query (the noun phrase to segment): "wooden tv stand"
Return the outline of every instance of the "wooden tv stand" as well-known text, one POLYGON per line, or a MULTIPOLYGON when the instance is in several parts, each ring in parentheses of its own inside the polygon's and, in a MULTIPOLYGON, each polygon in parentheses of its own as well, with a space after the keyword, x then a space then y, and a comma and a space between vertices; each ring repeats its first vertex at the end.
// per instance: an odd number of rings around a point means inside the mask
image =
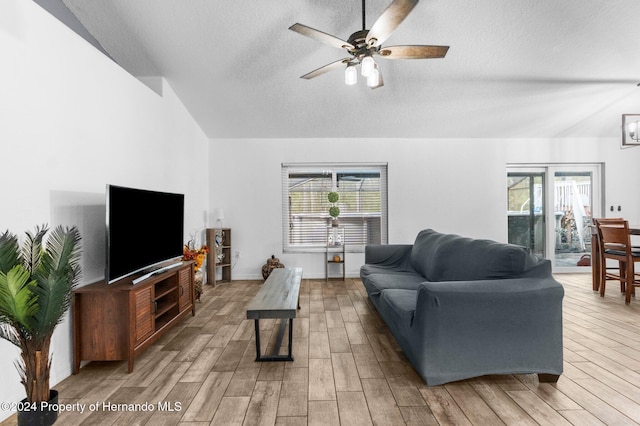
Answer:
POLYGON ((74 375, 79 372, 81 360, 105 361, 128 360, 128 373, 133 371, 135 357, 191 312, 191 316, 195 315, 195 299, 193 261, 183 261, 182 265, 152 276, 132 286, 133 276, 109 285, 104 280, 76 289, 73 294, 74 368, 74 375))

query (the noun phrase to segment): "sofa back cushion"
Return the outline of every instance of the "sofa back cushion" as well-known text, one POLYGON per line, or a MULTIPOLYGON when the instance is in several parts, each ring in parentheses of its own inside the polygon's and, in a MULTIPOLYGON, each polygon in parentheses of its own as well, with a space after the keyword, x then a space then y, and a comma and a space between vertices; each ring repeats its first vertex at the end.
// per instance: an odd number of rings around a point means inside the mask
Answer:
POLYGON ((411 252, 411 266, 430 281, 450 281, 496 279, 508 278, 520 276, 527 270, 537 264, 537 259, 529 254, 523 247, 487 240, 467 238, 452 234, 442 234, 430 229, 419 232, 411 252))

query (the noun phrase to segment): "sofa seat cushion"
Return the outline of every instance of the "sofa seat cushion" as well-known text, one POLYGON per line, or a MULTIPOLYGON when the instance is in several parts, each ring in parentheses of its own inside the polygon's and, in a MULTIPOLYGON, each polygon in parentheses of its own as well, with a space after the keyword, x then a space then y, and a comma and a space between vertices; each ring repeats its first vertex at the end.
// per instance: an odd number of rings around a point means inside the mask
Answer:
POLYGON ((394 321, 399 328, 407 330, 412 326, 415 313, 417 298, 417 290, 395 289, 386 289, 381 292, 381 302, 386 305, 394 316, 396 317, 394 321))
POLYGON ((403 275, 408 274, 412 274, 416 275, 416 272, 412 270, 396 266, 392 266, 375 264, 365 264, 361 266, 360 272, 361 278, 366 279, 369 275, 376 274, 398 274, 403 275))
POLYGON ((363 281, 369 295, 372 296, 379 295, 383 290, 390 289, 396 289, 417 290, 419 284, 426 281, 423 277, 415 273, 409 272, 398 272, 392 271, 387 273, 376 273, 368 275, 363 281))

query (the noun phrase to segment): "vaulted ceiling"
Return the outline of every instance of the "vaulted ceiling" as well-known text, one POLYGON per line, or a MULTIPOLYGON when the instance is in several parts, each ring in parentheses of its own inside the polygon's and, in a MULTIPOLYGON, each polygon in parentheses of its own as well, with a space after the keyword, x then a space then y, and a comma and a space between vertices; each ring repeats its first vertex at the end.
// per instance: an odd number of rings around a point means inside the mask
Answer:
MULTIPOLYGON (((631 0, 421 0, 384 45, 423 44, 451 46, 445 58, 422 60, 378 60, 385 86, 372 91, 361 81, 355 86, 345 86, 342 69, 306 81, 299 76, 346 56, 345 52, 288 30, 296 21, 346 40, 352 32, 362 29, 361 0, 62 0, 110 55, 134 76, 164 76, 210 138, 511 138, 618 137, 622 113, 640 113, 640 40, 639 31, 640 1, 631 0)), ((369 28, 392 0, 366 0, 366 21, 369 28)))

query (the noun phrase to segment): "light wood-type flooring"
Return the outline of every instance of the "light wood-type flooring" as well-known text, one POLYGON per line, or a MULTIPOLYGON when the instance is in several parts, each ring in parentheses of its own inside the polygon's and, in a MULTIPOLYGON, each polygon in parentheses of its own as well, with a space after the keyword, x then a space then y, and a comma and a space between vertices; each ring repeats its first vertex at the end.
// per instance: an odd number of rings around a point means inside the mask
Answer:
MULTIPOLYGON (((237 281, 212 288, 206 287, 195 317, 189 317, 137 358, 134 372, 127 375, 125 362, 92 363, 54 387, 60 392, 60 403, 85 404, 84 414, 77 408, 60 414, 58 425, 243 425, 371 425, 425 424, 430 425, 533 425, 620 425, 640 423, 640 297, 626 307, 616 285, 610 283, 606 297, 601 298, 591 290, 590 274, 556 275, 566 289, 564 304, 564 373, 556 384, 539 384, 536 375, 489 376, 433 387, 426 386, 406 360, 369 301, 360 280, 332 281, 303 280, 299 316, 294 322, 294 362, 255 363, 254 322, 246 319, 245 307, 262 284, 257 281, 237 281)), ((264 337, 277 328, 275 320, 261 321, 264 337)), ((4 423, 15 424, 15 416, 4 423)))

